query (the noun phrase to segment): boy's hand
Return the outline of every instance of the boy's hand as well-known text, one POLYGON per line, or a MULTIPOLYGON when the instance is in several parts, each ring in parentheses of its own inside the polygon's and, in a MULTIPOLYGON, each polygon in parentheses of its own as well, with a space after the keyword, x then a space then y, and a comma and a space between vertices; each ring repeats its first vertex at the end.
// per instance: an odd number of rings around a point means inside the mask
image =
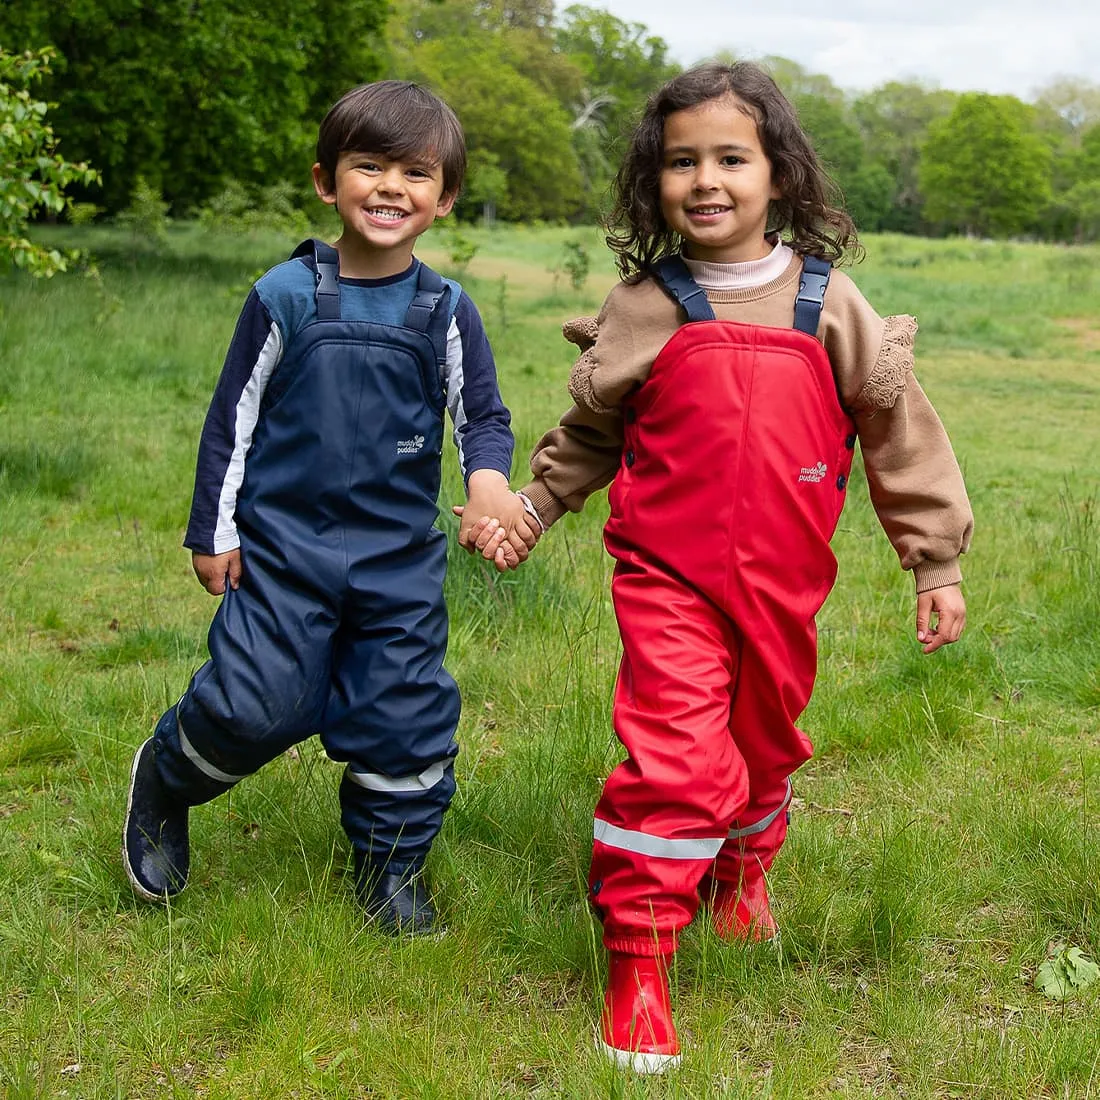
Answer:
POLYGON ((919 593, 917 597, 916 632, 918 642, 925 643, 922 648, 925 654, 930 654, 944 645, 956 642, 962 634, 966 624, 966 605, 959 584, 952 584, 919 593), (934 614, 936 620, 934 626, 931 621, 934 614))
POLYGON ((240 548, 215 555, 209 555, 193 552, 192 558, 194 570, 201 584, 210 594, 219 595, 224 594, 227 578, 230 587, 235 590, 239 587, 242 569, 240 548))
POLYGON ((498 571, 517 568, 527 557, 536 544, 541 533, 536 522, 526 511, 520 498, 508 488, 507 480, 502 474, 489 470, 480 470, 471 475, 468 485, 468 502, 466 506, 455 506, 452 511, 461 518, 458 540, 460 545, 470 553, 480 553, 484 558, 493 562, 498 571))

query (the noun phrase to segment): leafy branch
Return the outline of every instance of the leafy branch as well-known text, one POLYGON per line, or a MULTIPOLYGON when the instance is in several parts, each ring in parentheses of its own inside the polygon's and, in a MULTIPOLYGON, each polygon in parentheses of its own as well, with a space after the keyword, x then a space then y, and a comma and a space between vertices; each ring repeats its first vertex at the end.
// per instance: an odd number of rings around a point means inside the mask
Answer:
POLYGON ((28 86, 48 74, 55 51, 49 47, 16 55, 0 47, 0 232, 0 263, 12 264, 38 277, 49 277, 66 269, 80 257, 78 252, 43 248, 26 238, 25 227, 39 212, 56 216, 65 212, 71 202, 64 190, 74 183, 89 187, 101 183, 100 174, 85 163, 68 163, 57 151, 58 140, 46 119, 50 104, 33 98, 28 86))

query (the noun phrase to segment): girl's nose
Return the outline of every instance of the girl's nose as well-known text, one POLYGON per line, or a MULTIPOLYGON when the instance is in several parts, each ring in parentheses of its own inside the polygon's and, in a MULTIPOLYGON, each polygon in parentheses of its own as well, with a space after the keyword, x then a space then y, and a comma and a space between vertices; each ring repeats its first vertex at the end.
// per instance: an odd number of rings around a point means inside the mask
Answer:
POLYGON ((696 190, 712 190, 716 185, 716 173, 714 165, 704 161, 700 161, 696 166, 694 176, 693 185, 696 190))

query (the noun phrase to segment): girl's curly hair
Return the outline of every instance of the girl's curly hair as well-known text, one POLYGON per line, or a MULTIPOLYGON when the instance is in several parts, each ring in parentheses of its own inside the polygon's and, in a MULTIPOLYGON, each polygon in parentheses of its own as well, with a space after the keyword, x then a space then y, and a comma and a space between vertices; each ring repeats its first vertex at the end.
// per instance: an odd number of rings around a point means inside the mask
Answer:
POLYGON ((634 131, 613 186, 614 205, 606 224, 608 245, 615 254, 622 278, 634 281, 663 256, 679 251, 681 240, 664 219, 660 206, 660 175, 663 164, 664 121, 671 113, 730 96, 755 123, 781 197, 771 202, 767 230, 779 232, 795 251, 837 262, 847 253, 858 259, 862 252, 853 221, 843 208, 840 191, 822 166, 789 101, 764 69, 747 61, 728 65, 712 61, 695 66, 669 81, 649 98, 644 114, 634 131))

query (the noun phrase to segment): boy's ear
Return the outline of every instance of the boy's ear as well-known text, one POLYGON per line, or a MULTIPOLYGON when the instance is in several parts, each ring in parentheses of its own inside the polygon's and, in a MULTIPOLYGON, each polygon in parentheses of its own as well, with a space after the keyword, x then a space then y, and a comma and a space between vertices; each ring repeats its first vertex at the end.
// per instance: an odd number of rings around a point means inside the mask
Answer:
POLYGON ((319 198, 327 204, 332 205, 336 204, 336 192, 334 182, 329 177, 327 173, 319 163, 315 163, 312 167, 312 178, 315 190, 319 198))
POLYGON ((451 212, 457 198, 457 192, 448 193, 444 192, 441 196, 437 204, 436 217, 444 217, 451 212))

